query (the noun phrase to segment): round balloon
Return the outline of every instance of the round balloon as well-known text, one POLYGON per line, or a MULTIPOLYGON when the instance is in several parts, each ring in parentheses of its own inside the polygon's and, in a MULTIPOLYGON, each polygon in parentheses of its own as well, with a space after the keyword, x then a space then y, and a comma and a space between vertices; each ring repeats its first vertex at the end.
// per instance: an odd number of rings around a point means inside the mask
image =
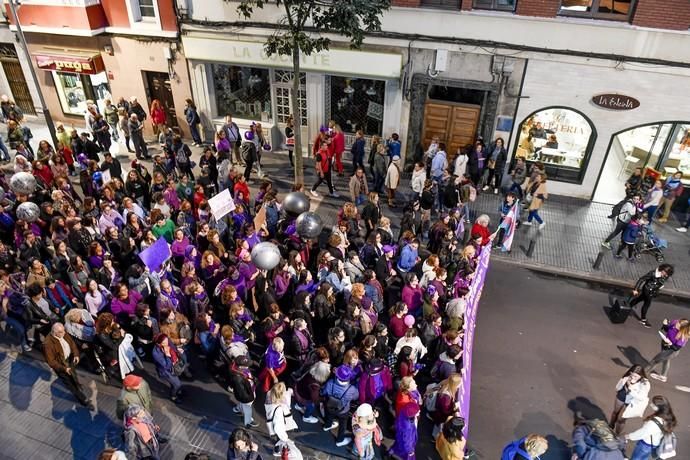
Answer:
POLYGON ((415 320, 414 316, 410 315, 406 315, 404 318, 404 324, 409 328, 410 328, 415 325, 415 320))
POLYGON ((267 143, 263 145, 263 149, 266 151, 270 151, 272 147, 271 146, 271 145, 267 143))
POLYGON ((298 216, 304 212, 308 212, 310 207, 310 203, 309 199, 305 193, 299 192, 292 192, 286 195, 282 203, 283 209, 290 215, 294 216, 298 216))
POLYGON ((39 219, 40 214, 40 210, 38 205, 32 202, 24 202, 19 205, 16 212, 17 218, 29 222, 34 222, 39 219))
POLYGON ((311 212, 304 212, 298 216, 296 222, 297 234, 303 238, 313 239, 318 237, 322 231, 323 225, 322 219, 317 213, 311 212))
POLYGON ((34 192, 36 188, 37 184, 35 177, 31 174, 27 172, 18 172, 13 175, 10 179, 10 187, 15 194, 28 195, 34 192))
POLYGON ((252 261, 257 268, 264 270, 270 270, 277 266, 281 258, 280 252, 278 248, 275 244, 268 242, 263 242, 256 245, 251 252, 251 257, 252 261))

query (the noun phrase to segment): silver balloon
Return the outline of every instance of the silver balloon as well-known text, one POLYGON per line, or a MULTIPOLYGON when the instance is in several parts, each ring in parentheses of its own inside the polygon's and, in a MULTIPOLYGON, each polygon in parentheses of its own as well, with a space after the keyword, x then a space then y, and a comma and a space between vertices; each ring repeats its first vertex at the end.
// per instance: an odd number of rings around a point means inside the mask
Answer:
POLYGON ((264 270, 270 270, 277 266, 281 258, 280 252, 278 248, 275 244, 268 242, 263 242, 256 245, 251 252, 251 257, 252 261, 257 268, 264 270))
POLYGON ((19 205, 16 212, 17 218, 29 222, 34 222, 39 219, 40 213, 40 209, 38 205, 32 202, 24 202, 19 205))
POLYGON ((323 227, 323 223, 321 218, 316 212, 306 212, 299 215, 296 220, 296 227, 298 235, 303 238, 312 239, 317 238, 320 234, 323 227))
POLYGON ((306 194, 299 192, 292 192, 286 195, 282 203, 282 207, 289 215, 296 216, 309 211, 310 207, 310 201, 306 194))
POLYGON ((37 182, 34 176, 27 172, 16 172, 10 179, 10 187, 14 193, 24 195, 28 195, 32 193, 36 190, 37 182))

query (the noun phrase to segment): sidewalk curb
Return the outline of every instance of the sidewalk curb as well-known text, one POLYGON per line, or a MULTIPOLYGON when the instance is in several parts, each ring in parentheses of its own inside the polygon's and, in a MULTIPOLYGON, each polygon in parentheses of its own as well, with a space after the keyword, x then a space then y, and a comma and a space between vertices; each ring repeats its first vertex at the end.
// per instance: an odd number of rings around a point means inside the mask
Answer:
MULTIPOLYGON (((631 289, 634 287, 634 281, 626 282, 619 279, 608 276, 603 273, 598 274, 594 273, 587 273, 533 262, 527 263, 520 261, 501 255, 495 255, 495 260, 504 263, 541 273, 558 276, 565 278, 594 283, 602 285, 602 287, 609 287, 631 289)), ((660 298, 670 298, 676 301, 690 301, 690 292, 676 289, 663 290, 660 294, 660 298)))

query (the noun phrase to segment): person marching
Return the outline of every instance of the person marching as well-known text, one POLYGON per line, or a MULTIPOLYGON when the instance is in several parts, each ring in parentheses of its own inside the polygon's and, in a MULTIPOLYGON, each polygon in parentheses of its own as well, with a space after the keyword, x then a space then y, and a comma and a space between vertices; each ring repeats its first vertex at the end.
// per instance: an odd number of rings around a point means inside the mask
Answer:
POLYGON ((651 325, 647 319, 647 313, 651 305, 652 299, 656 297, 665 283, 674 273, 674 267, 669 264, 662 264, 656 269, 651 271, 639 278, 635 285, 633 292, 633 296, 630 300, 631 307, 642 301, 643 303, 640 318, 640 323, 647 328, 651 328, 651 325))

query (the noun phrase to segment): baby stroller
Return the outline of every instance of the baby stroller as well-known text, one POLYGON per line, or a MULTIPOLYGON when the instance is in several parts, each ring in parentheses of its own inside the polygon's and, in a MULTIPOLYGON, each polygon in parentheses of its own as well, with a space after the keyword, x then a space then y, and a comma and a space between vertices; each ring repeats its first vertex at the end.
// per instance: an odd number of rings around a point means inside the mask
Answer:
POLYGON ((653 255, 659 263, 663 262, 664 260, 663 250, 668 247, 667 241, 658 237, 654 231, 651 224, 647 224, 642 226, 634 247, 634 256, 639 259, 645 252, 653 255))

